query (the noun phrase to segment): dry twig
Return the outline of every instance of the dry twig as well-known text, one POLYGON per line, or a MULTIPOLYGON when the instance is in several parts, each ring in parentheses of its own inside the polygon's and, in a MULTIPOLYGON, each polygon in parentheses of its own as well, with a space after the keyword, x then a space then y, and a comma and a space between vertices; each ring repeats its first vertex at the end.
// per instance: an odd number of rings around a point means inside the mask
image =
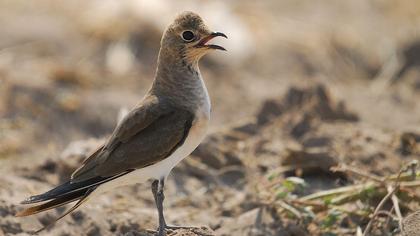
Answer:
POLYGON ((381 201, 377 206, 371 219, 365 229, 363 236, 367 236, 370 231, 375 218, 378 216, 378 213, 389 198, 391 198, 393 202, 396 213, 398 218, 399 224, 400 229, 402 229, 402 218, 401 213, 399 208, 398 199, 395 194, 395 192, 399 189, 400 185, 400 178, 403 172, 414 169, 413 168, 413 166, 417 166, 417 162, 412 162, 400 169, 396 178, 394 186, 392 187, 388 185, 387 188, 388 193, 387 194, 381 201))
POLYGON ((377 175, 366 172, 355 167, 350 166, 345 164, 341 164, 341 165, 329 168, 334 172, 347 172, 361 176, 372 180, 376 182, 383 183, 385 180, 385 178, 377 175))
MULTIPOLYGON (((395 210, 396 215, 398 219, 399 228, 402 229, 402 222, 403 218, 400 210, 399 204, 399 200, 397 196, 396 196, 394 192, 391 197, 392 202, 395 210)), ((387 188, 388 192, 392 191, 392 188, 387 188)))
POLYGON ((394 193, 394 192, 398 189, 394 187, 393 189, 392 187, 392 191, 388 192, 388 193, 381 201, 377 206, 371 219, 366 227, 364 233, 363 231, 363 236, 367 236, 370 231, 375 218, 380 214, 377 212, 380 212, 383 206, 386 202, 394 193))

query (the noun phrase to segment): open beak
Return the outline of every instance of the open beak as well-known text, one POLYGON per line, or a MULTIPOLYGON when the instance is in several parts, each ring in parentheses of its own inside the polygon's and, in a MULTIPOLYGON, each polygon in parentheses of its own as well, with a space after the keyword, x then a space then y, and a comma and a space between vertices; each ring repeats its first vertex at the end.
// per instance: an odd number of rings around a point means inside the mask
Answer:
POLYGON ((206 44, 207 42, 216 37, 220 36, 225 38, 229 38, 223 33, 219 32, 213 32, 199 41, 195 46, 195 47, 200 48, 204 47, 207 48, 212 49, 216 49, 226 51, 226 49, 218 45, 210 44, 206 44))

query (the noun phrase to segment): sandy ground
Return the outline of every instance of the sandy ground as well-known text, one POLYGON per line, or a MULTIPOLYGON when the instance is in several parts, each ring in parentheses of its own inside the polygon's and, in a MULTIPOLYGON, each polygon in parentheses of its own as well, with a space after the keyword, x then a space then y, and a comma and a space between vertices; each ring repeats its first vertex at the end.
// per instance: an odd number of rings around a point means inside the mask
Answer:
MULTIPOLYGON (((408 162, 420 159, 420 44, 418 36, 420 4, 415 1, 404 1, 395 6, 392 1, 383 0, 338 2, 325 0, 316 2, 310 1, 204 1, 200 4, 187 0, 174 3, 170 1, 72 1, 67 3, 43 0, 35 3, 24 1, 4 1, 0 3, 0 150, 0 235, 23 235, 46 224, 65 210, 60 208, 34 217, 16 218, 12 215, 21 207, 18 203, 29 195, 40 193, 66 180, 87 154, 109 135, 116 123, 121 109, 129 109, 142 97, 153 79, 161 32, 177 13, 186 10, 194 10, 204 17, 212 29, 227 33, 229 40, 217 41, 228 49, 227 53, 214 53, 203 59, 200 66, 212 99, 212 117, 210 133, 203 144, 174 170, 168 180, 165 205, 167 221, 173 224, 203 226, 207 229, 174 231, 169 235, 355 235, 358 225, 364 230, 370 217, 347 213, 365 210, 371 213, 384 194, 344 205, 339 210, 317 211, 311 208, 310 213, 289 202, 316 192, 363 183, 367 180, 347 173, 333 173, 329 167, 344 164, 381 177, 395 174, 408 162), (285 203, 289 203, 301 212, 300 218, 285 210, 285 203), (294 188, 282 193, 285 183, 293 183, 294 188), (296 182, 304 181, 304 187, 298 191, 296 182)), ((144 230, 156 228, 157 218, 148 184, 123 188, 89 202, 48 230, 42 235, 151 235, 144 230)), ((371 235, 390 235, 398 226, 395 220, 385 226, 376 223, 371 235)), ((401 208, 404 217, 420 208, 412 196, 401 208)), ((418 194, 418 188, 413 188, 411 194, 418 194)))

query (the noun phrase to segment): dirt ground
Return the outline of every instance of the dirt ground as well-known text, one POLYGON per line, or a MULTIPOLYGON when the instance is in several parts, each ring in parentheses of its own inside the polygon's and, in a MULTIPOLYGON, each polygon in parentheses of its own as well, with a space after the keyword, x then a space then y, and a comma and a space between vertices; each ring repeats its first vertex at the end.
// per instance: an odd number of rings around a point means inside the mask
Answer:
MULTIPOLYGON (((0 235, 24 235, 43 226, 65 211, 65 207, 27 218, 14 218, 14 213, 23 206, 18 203, 30 195, 41 193, 66 180, 88 154, 110 134, 124 110, 132 107, 141 99, 153 79, 160 38, 163 30, 180 11, 191 10, 200 14, 212 29, 226 33, 230 39, 217 41, 229 51, 212 53, 201 61, 200 67, 212 100, 212 117, 209 135, 193 154, 178 165, 171 174, 166 185, 165 214, 168 222, 177 225, 194 225, 197 229, 169 231, 167 235, 271 235, 290 236, 313 235, 362 235, 370 223, 376 207, 387 194, 387 188, 398 187, 373 221, 369 235, 416 235, 420 226, 419 211, 420 195, 420 174, 415 162, 420 160, 420 39, 418 34, 420 25, 420 4, 413 0, 396 2, 388 0, 316 1, 275 0, 261 1, 142 1, 138 0, 66 1, 41 0, 32 2, 16 0, 0 2, 0 155, 0 235), (401 217, 392 202, 391 197, 399 202, 401 217), (410 162, 411 167, 401 172, 401 178, 394 177, 410 162)), ((157 215, 149 183, 119 189, 89 202, 40 235, 134 235, 153 235, 150 230, 157 228, 157 215)))

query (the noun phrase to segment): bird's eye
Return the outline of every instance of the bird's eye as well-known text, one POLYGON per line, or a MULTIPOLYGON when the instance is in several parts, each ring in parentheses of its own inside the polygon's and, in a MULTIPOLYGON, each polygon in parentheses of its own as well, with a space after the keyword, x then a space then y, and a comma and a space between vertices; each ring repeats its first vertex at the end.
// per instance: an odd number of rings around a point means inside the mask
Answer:
POLYGON ((192 42, 190 41, 194 40, 195 36, 193 32, 188 30, 186 32, 185 30, 182 34, 182 37, 184 41, 188 42, 192 42))

